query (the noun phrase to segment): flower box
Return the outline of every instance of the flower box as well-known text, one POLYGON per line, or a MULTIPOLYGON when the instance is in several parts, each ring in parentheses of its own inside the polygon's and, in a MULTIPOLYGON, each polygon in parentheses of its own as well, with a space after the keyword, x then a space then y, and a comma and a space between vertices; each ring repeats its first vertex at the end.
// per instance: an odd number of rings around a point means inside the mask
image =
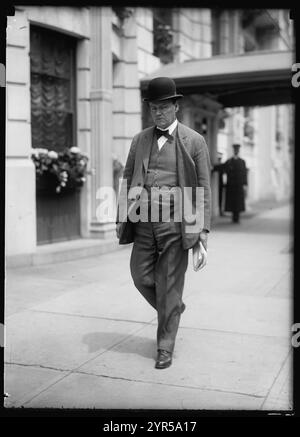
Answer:
POLYGON ((83 185, 86 179, 86 175, 90 173, 87 168, 88 157, 80 151, 80 149, 76 147, 70 147, 72 148, 67 148, 61 152, 49 151, 46 149, 32 149, 31 157, 36 167, 36 189, 37 195, 46 195, 70 193, 80 189, 83 185))

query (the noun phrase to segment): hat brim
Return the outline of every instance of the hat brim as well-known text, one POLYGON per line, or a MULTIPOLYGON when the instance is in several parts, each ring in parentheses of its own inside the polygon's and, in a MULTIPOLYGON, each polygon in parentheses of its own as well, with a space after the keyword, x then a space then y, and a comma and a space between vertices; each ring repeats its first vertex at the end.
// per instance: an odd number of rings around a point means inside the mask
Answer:
POLYGON ((163 97, 161 98, 151 99, 147 98, 143 98, 143 101, 146 102, 157 101, 161 101, 175 99, 175 98, 178 99, 183 97, 183 95, 181 94, 174 94, 176 95, 163 97))

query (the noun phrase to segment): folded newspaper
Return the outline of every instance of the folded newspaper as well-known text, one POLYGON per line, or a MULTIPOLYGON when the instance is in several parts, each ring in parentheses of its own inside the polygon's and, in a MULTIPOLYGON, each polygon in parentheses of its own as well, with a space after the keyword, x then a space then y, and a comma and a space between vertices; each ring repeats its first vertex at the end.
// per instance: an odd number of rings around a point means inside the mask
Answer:
POLYGON ((207 261, 207 252, 204 247, 201 241, 200 241, 194 245, 193 248, 193 265, 194 271, 198 271, 204 267, 206 265, 207 261))

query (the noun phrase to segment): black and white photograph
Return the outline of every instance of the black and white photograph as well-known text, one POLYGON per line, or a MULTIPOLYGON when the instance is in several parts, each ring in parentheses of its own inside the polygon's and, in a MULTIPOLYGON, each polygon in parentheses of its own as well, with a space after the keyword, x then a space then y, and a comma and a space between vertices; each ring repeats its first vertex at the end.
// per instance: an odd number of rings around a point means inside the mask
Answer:
MULTIPOLYGON (((293 349, 300 345, 293 313, 295 126, 295 103, 293 99, 292 65, 296 65, 295 30, 290 9, 264 9, 188 6, 112 5, 87 5, 14 5, 14 14, 7 16, 5 86, 5 275, 4 362, 4 406, 7 411, 40 409, 150 411, 206 411, 293 412, 293 349)), ((167 423, 164 430, 158 421, 152 431, 192 430, 192 424, 167 423)), ((109 420, 106 431, 118 431, 117 427, 109 420)), ((300 78, 294 77, 294 87, 300 86, 300 78)))

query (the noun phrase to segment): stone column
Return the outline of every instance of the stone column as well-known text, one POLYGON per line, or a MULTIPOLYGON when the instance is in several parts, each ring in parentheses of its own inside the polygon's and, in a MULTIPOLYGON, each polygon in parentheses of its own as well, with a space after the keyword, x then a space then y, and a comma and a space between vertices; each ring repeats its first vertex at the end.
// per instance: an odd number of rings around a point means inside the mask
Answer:
POLYGON ((227 11, 222 11, 220 18, 220 54, 227 54, 230 52, 229 41, 229 12, 227 11))
POLYGON ((273 151, 276 143, 276 106, 267 106, 265 107, 261 107, 257 109, 257 142, 255 146, 257 149, 257 160, 254 171, 256 172, 258 195, 258 200, 272 199, 277 198, 277 185, 278 181, 274 169, 272 159, 274 155, 273 151))
POLYGON ((235 10, 231 12, 230 17, 230 24, 231 28, 230 37, 230 52, 234 54, 240 54, 243 52, 243 48, 242 33, 240 21, 241 21, 240 15, 240 11, 236 10, 235 10))
POLYGON ((6 80, 6 180, 5 193, 6 197, 5 208, 5 229, 6 253, 8 264, 14 266, 28 263, 32 254, 36 251, 36 209, 35 186, 35 168, 31 158, 31 118, 30 95, 30 61, 29 57, 30 43, 29 22, 26 12, 18 7, 14 17, 8 17, 7 24, 6 80))
POLYGON ((100 188, 113 186, 112 160, 112 139, 113 135, 112 126, 112 60, 111 39, 112 27, 111 20, 112 15, 111 8, 107 7, 90 7, 91 41, 91 89, 90 93, 91 123, 91 160, 94 171, 92 178, 91 191, 91 224, 90 228, 92 235, 101 238, 105 238, 113 235, 115 224, 99 213, 99 208, 101 201, 98 197, 100 188))

